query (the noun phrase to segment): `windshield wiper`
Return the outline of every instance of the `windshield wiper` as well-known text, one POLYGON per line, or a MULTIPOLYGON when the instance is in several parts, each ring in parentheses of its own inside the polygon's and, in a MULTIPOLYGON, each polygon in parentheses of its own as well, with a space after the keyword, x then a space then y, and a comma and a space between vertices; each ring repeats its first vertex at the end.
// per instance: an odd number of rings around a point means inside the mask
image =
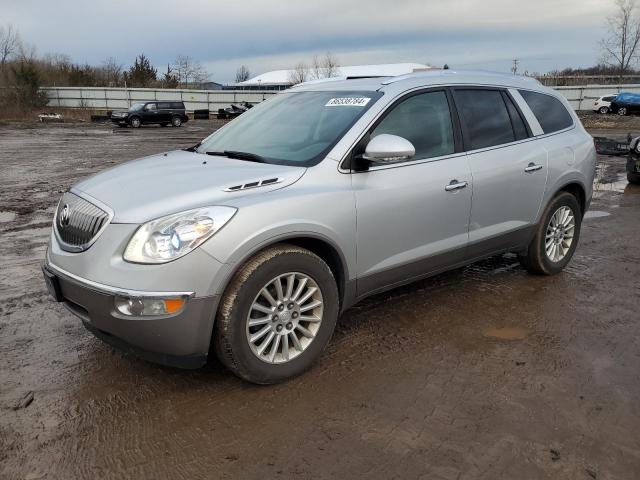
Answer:
POLYGON ((184 149, 184 151, 191 152, 195 152, 197 148, 201 145, 202 142, 198 142, 197 144, 190 147, 184 149))
POLYGON ((204 152, 208 155, 219 156, 225 156, 229 158, 237 159, 255 162, 260 163, 268 163, 265 158, 259 155, 247 152, 224 150, 226 151, 221 152, 211 151, 204 152))

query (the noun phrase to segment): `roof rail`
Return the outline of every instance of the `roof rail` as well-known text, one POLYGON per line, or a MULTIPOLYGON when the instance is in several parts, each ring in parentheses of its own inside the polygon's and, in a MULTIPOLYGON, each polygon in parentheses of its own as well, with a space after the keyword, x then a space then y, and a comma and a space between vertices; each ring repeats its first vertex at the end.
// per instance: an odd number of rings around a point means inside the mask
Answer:
POLYGON ((328 82, 339 81, 347 80, 348 78, 349 77, 342 76, 340 77, 335 77, 320 79, 316 79, 303 82, 296 84, 289 88, 296 88, 300 86, 312 85, 324 83, 328 82))

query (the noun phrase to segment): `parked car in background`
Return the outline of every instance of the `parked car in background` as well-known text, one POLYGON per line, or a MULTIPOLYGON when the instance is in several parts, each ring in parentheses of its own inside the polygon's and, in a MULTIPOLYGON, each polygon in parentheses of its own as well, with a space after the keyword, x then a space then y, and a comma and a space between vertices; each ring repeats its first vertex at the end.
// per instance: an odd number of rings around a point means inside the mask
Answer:
POLYGON ((640 184, 640 137, 636 137, 631 141, 629 150, 629 154, 627 158, 626 169, 628 182, 634 184, 640 184))
POLYGON ((610 106, 612 101, 617 95, 615 94, 608 95, 602 96, 595 100, 593 107, 593 111, 603 114, 606 114, 610 112, 610 106))
MULTIPOLYGON (((192 368, 202 366, 212 350, 233 373, 256 384, 276 383, 301 373, 319 357, 332 336, 339 314, 365 297, 503 252, 515 252, 529 273, 557 275, 567 266, 577 248, 583 216, 591 201, 596 157, 593 141, 564 97, 533 79, 511 75, 442 70, 393 77, 314 82, 293 87, 257 105, 189 149, 158 154, 114 167, 77 183, 63 195, 56 209, 42 273, 53 297, 81 319, 87 329, 111 345, 164 364, 192 368)), ((397 328, 410 329, 407 321, 397 328)))
POLYGON ((622 116, 640 112, 640 93, 620 92, 615 98, 611 100, 609 108, 611 112, 622 116))
POLYGON ((128 125, 134 128, 137 128, 145 124, 158 124, 162 126, 166 126, 170 124, 175 127, 178 127, 189 120, 183 101, 149 101, 134 104, 127 111, 114 111, 111 115, 111 121, 119 126, 123 127, 128 125))

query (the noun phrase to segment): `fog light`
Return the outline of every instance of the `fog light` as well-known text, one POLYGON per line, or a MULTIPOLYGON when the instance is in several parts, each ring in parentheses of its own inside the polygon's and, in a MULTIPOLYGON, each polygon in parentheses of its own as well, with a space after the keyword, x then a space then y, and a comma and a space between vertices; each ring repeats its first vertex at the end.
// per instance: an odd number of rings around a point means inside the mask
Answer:
POLYGON ((159 298, 129 297, 117 296, 115 299, 115 307, 119 313, 130 316, 153 316, 166 315, 178 313, 183 309, 186 303, 186 299, 182 297, 176 298, 159 298))

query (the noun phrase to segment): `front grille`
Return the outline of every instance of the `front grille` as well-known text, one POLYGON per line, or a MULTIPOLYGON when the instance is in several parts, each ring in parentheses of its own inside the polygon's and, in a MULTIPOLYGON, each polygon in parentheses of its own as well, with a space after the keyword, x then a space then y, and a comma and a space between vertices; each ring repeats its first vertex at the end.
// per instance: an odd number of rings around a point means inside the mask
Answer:
POLYGON ((102 230, 110 220, 110 215, 100 208, 78 196, 72 193, 68 192, 63 195, 58 205, 54 221, 54 228, 62 249, 67 251, 76 252, 83 251, 90 247, 102 230))

